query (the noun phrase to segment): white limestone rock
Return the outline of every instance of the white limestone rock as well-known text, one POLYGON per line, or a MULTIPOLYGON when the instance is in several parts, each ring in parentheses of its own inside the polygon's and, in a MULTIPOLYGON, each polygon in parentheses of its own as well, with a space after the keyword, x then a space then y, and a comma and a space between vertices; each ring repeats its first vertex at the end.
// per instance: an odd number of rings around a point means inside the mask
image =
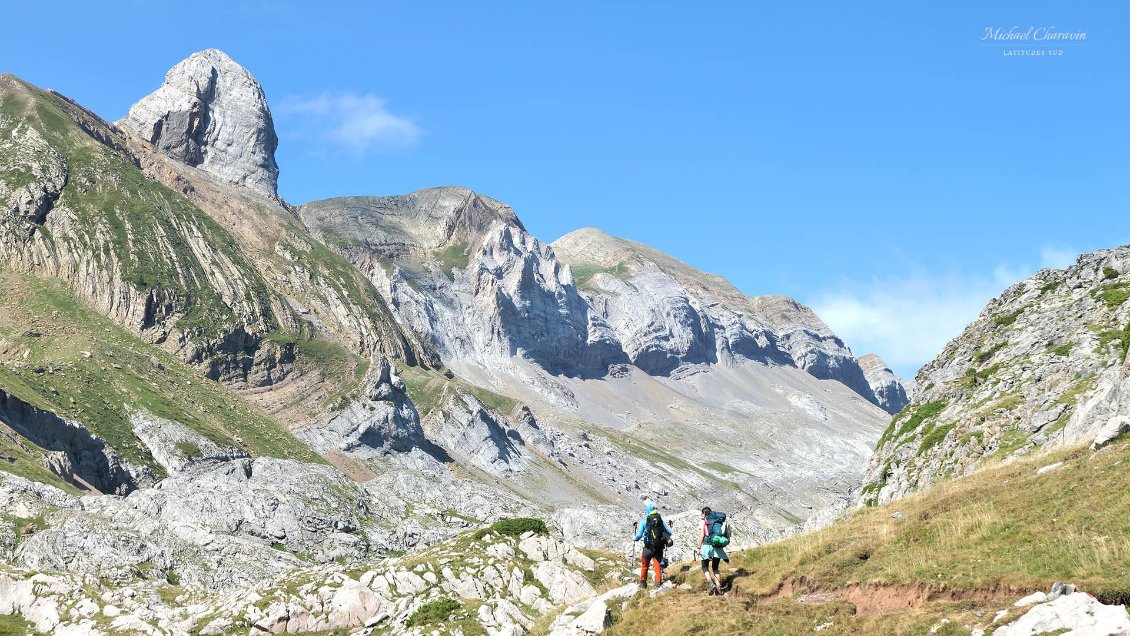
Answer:
POLYGON ((910 402, 910 397, 902 379, 897 376, 877 354, 867 354, 858 358, 858 362, 870 387, 874 393, 879 406, 889 413, 897 413, 910 402))
POLYGON ((591 305, 608 321, 632 363, 652 375, 669 375, 690 364, 729 364, 742 359, 774 364, 794 364, 818 378, 839 381, 869 401, 890 410, 879 402, 858 363, 844 343, 808 308, 785 296, 747 297, 722 277, 701 272, 659 251, 642 244, 610 236, 595 228, 581 228, 552 243, 557 256, 581 276, 577 284, 591 305))
POLYGON ((248 71, 219 49, 207 49, 193 54, 170 69, 161 87, 135 104, 118 124, 135 132, 163 153, 222 179, 271 197, 277 196, 278 167, 274 155, 278 142, 270 110, 261 86, 248 71))
POLYGON ((535 361, 551 373, 603 377, 609 365, 627 361, 609 327, 580 296, 551 248, 530 235, 508 206, 463 188, 448 187, 425 190, 397 197, 350 197, 311 202, 298 208, 299 216, 313 231, 339 247, 388 299, 401 322, 426 335, 444 358, 468 358, 489 364, 501 364, 514 356, 535 361), (423 282, 428 293, 410 279, 423 282), (388 261, 396 263, 389 272, 388 261))
POLYGON ((526 554, 527 557, 534 561, 558 561, 569 551, 566 545, 551 537, 542 535, 536 535, 521 540, 518 545, 519 549, 526 554))
POLYGON ((959 477, 973 472, 991 455, 1015 457, 1088 442, 1096 451, 1130 430, 1130 368, 1121 342, 1130 319, 1130 303, 1121 301, 1120 291, 1130 282, 1130 246, 1081 254, 1074 265, 1061 270, 1046 269, 1025 280, 1015 283, 986 305, 979 317, 918 372, 915 383, 919 388, 905 418, 896 423, 870 460, 859 504, 882 504, 928 487, 949 476, 959 477), (916 429, 895 435, 916 412, 923 415, 916 429), (933 438, 923 447, 927 433, 933 438))
POLYGON ((334 451, 341 451, 363 460, 378 460, 393 454, 403 454, 425 446, 425 436, 415 409, 407 395, 405 385, 386 356, 381 355, 375 358, 362 383, 362 395, 324 421, 314 423, 295 431, 295 435, 323 454, 334 451))
POLYGON ((171 475, 179 474, 194 465, 251 458, 246 452, 230 447, 224 447, 178 423, 141 411, 136 411, 131 414, 130 420, 135 434, 147 448, 155 460, 171 475))
POLYGON ((1102 604, 1089 594, 1078 592, 1061 596, 1053 601, 1036 604, 1020 618, 993 631, 994 636, 1026 636, 1062 630, 1069 630, 1063 633, 1081 636, 1085 634, 1101 634, 1111 636, 1122 636, 1130 634, 1130 618, 1125 607, 1102 604))
POLYGON ((596 595, 596 591, 583 576, 556 562, 548 561, 542 561, 533 566, 534 577, 548 590, 549 599, 556 604, 568 604, 575 603, 585 598, 596 595))

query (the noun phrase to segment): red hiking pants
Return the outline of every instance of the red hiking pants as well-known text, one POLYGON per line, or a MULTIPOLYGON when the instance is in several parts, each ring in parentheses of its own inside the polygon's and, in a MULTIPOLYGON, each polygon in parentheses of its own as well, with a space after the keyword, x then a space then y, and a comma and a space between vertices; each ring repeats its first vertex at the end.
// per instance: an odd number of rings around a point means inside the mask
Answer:
POLYGON ((641 556, 641 562, 640 581, 646 581, 649 564, 649 562, 654 563, 654 572, 655 584, 658 585, 662 583, 662 572, 660 562, 660 558, 657 558, 650 556, 641 556))

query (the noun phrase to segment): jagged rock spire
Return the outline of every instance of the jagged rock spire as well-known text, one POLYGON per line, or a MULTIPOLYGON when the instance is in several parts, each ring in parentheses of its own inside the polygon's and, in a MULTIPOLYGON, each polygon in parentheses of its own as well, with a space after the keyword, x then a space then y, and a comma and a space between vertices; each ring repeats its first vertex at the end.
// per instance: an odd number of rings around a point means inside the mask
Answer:
POLYGON ((258 81, 244 68, 219 49, 207 49, 191 55, 169 71, 161 87, 135 104, 118 124, 138 133, 163 153, 228 181, 271 196, 277 196, 278 167, 274 155, 278 141, 264 93, 258 81))

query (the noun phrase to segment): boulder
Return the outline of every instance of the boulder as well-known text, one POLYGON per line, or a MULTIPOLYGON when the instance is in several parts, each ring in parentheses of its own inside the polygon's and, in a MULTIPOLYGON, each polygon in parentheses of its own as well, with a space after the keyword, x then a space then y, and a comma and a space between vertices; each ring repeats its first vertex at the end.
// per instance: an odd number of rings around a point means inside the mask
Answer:
POLYGON ((573 626, 580 631, 589 634, 598 634, 603 632, 607 628, 611 626, 611 618, 609 609, 605 603, 600 600, 596 600, 590 605, 588 609, 572 622, 573 626))
POLYGON ((1121 436, 1130 431, 1130 418, 1124 415, 1120 415, 1112 418, 1101 428, 1091 444, 1092 450, 1097 450, 1109 444, 1121 436))
POLYGON ((584 577, 559 563, 550 561, 544 561, 534 565, 533 572, 534 576, 548 591, 549 599, 556 604, 571 604, 592 596, 596 596, 596 591, 584 577))
POLYGON ((541 535, 535 535, 520 541, 518 545, 519 550, 525 553, 530 560, 539 561, 559 560, 565 555, 567 550, 565 545, 553 538, 541 535))
POLYGON ((1104 605, 1088 594, 1079 592, 1062 595, 1052 601, 1036 604, 1022 617, 995 630, 993 636, 1029 636, 1042 633, 1068 630, 1073 634, 1097 634, 1122 636, 1130 634, 1130 616, 1123 606, 1104 605))

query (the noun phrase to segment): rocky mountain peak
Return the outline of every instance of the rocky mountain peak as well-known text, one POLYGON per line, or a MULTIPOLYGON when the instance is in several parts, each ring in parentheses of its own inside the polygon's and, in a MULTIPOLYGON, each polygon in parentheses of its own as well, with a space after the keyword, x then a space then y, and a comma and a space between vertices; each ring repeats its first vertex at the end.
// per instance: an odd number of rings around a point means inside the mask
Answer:
POLYGON ((278 168, 274 155, 278 142, 264 92, 258 81, 244 68, 219 49, 207 49, 191 55, 169 70, 161 87, 135 104, 119 125, 137 133, 162 153, 203 170, 221 179, 273 197, 277 195, 278 168))
POLYGON ((807 306, 788 296, 782 295, 763 295, 751 298, 751 302, 759 312, 763 316, 778 330, 802 328, 823 336, 829 336, 834 334, 818 315, 807 306))
POLYGON ((398 196, 363 196, 341 197, 310 202, 299 207, 299 215, 309 227, 329 231, 354 243, 362 244, 385 256, 396 257, 409 252, 427 253, 443 247, 478 243, 497 223, 525 230, 521 222, 510 206, 464 187, 446 186, 425 189, 398 196))
POLYGON ((910 402, 910 396, 902 379, 897 376, 877 354, 871 353, 858 358, 858 362, 881 407, 891 413, 897 413, 910 402))
POLYGON ((587 260, 598 260, 606 258, 623 248, 622 241, 595 227, 585 227, 573 231, 563 236, 553 243, 555 250, 568 253, 577 258, 588 256, 587 260))

